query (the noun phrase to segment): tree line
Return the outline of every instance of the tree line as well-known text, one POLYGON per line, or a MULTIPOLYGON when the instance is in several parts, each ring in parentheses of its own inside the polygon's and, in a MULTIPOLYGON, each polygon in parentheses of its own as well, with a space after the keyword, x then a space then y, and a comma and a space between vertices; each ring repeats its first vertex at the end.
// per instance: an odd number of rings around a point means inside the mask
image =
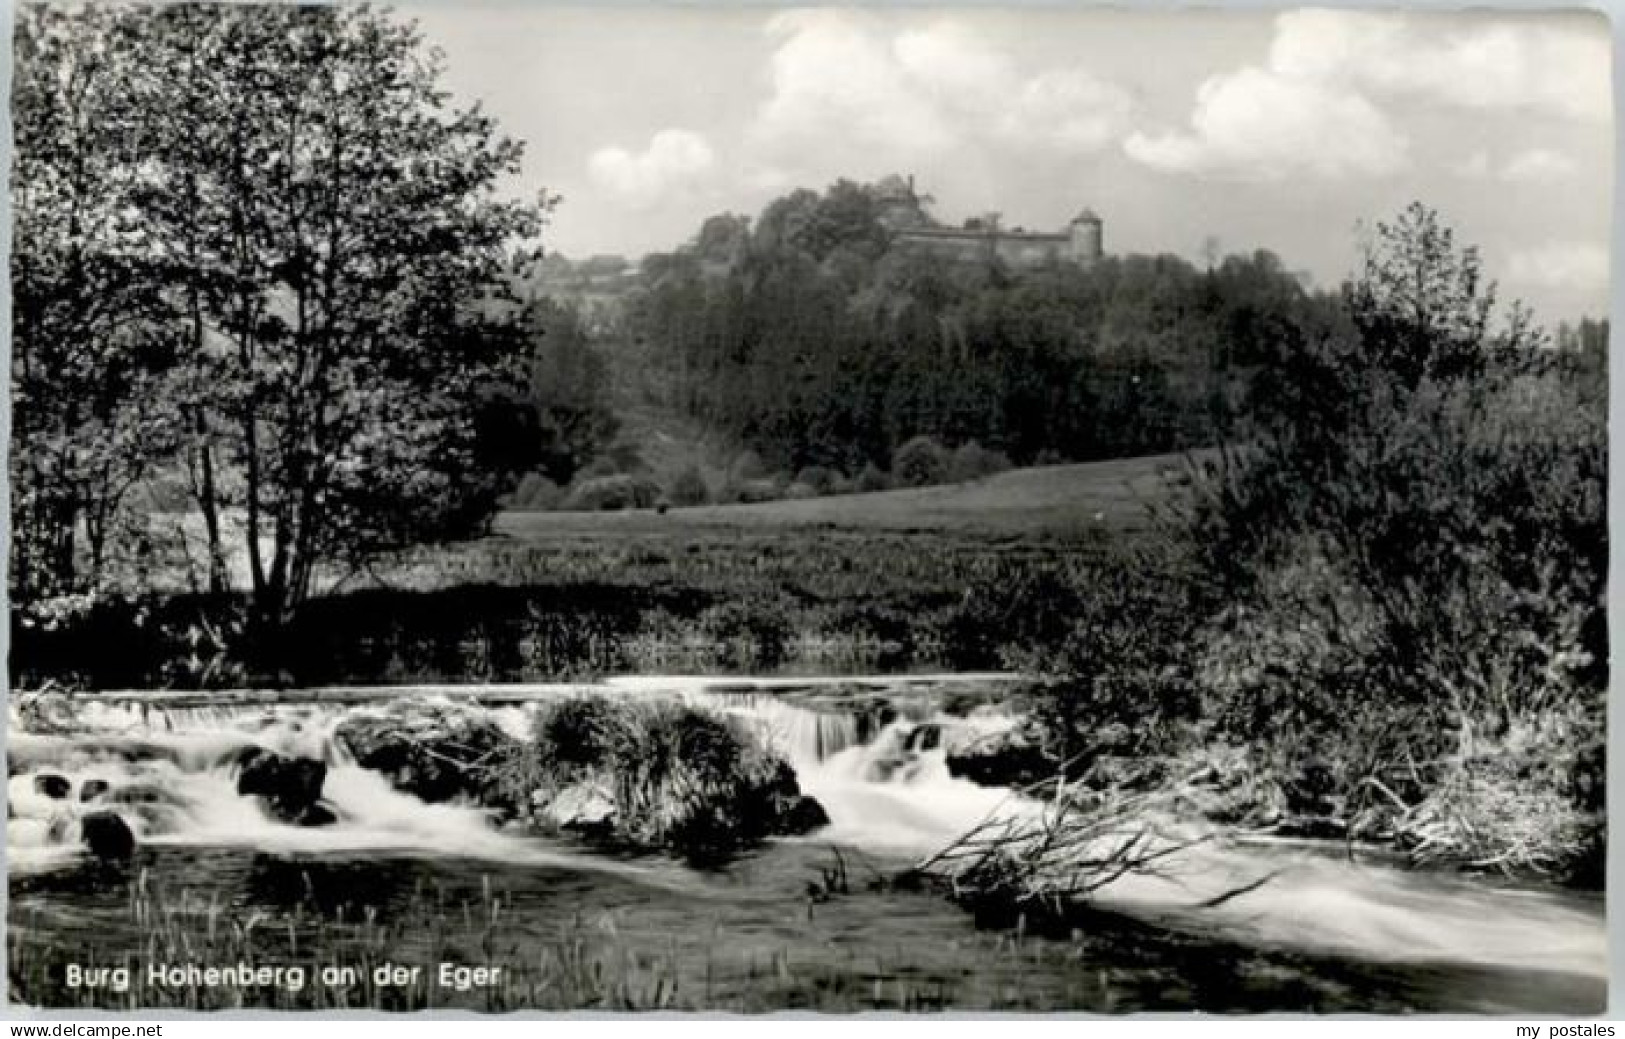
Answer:
MULTIPOLYGON (((1023 464, 1052 459, 1082 460, 1166 451, 1215 442, 1224 437, 1247 407, 1252 374, 1316 328, 1341 319, 1335 303, 1309 291, 1268 251, 1228 257, 1203 270, 1175 256, 1112 256, 1089 268, 1060 260, 1035 269, 1013 269, 993 258, 966 259, 898 246, 893 237, 897 203, 883 187, 841 180, 821 193, 801 189, 771 203, 755 221, 728 213, 707 219, 688 247, 644 259, 641 286, 627 302, 621 334, 641 358, 661 369, 671 403, 789 471, 821 465, 854 475, 869 465, 887 466, 897 447, 920 435, 954 446, 974 442, 1023 464)), ((934 223, 916 200, 908 224, 934 223)))

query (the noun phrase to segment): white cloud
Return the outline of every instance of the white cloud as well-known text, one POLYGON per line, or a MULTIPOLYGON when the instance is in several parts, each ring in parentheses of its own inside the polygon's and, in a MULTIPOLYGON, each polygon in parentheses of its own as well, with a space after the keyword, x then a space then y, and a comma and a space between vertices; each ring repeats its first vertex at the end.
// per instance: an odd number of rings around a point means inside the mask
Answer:
POLYGON ((757 144, 772 153, 792 154, 844 142, 863 147, 889 145, 906 153, 927 153, 952 147, 955 129, 929 97, 917 90, 887 44, 858 17, 836 10, 823 9, 785 13, 771 20, 768 31, 782 40, 770 57, 771 92, 757 114, 750 133, 757 144))
POLYGON ((1548 182, 1566 179, 1578 172, 1578 166, 1573 159, 1563 153, 1543 148, 1532 148, 1519 153, 1508 159, 1501 171, 1502 179, 1518 182, 1548 182))
MULTIPOLYGON (((1124 147, 1130 156, 1157 169, 1264 180, 1300 175, 1327 177, 1387 175, 1406 167, 1410 147, 1384 106, 1428 104, 1458 109, 1516 111, 1575 120, 1608 119, 1611 100, 1609 40, 1605 31, 1586 31, 1572 26, 1502 20, 1465 25, 1458 20, 1369 12, 1302 10, 1279 14, 1265 63, 1215 75, 1200 85, 1187 130, 1129 136, 1124 147)), ((1502 170, 1509 179, 1554 177, 1563 161, 1548 154, 1502 170)), ((1461 174, 1488 175, 1487 158, 1472 157, 1461 174)))
POLYGON ((863 173, 962 154, 972 157, 996 150, 1019 157, 1076 155, 1099 151, 1115 142, 1125 130, 1135 103, 1126 91, 1075 66, 1023 72, 1011 57, 952 18, 894 34, 863 12, 815 9, 785 13, 772 19, 768 30, 778 41, 770 60, 770 93, 757 112, 748 136, 768 165, 805 166, 807 162, 843 163, 846 172, 863 173))
POLYGON ((1538 288, 1574 292, 1595 292, 1607 289, 1609 280, 1610 262, 1608 250, 1600 245, 1576 242, 1559 242, 1515 251, 1509 255, 1506 268, 1508 281, 1538 288))
POLYGON ((714 151, 703 136, 683 129, 666 129, 655 133, 643 151, 633 152, 621 147, 606 147, 594 152, 588 160, 589 174, 596 184, 619 197, 623 202, 638 207, 652 206, 673 192, 691 189, 717 163, 714 151))
POLYGON ((1521 110, 1576 119, 1607 119, 1611 100, 1609 39, 1604 22, 1597 20, 1590 31, 1572 25, 1495 20, 1463 26, 1459 21, 1388 13, 1318 10, 1285 12, 1278 17, 1268 65, 1286 78, 1339 84, 1384 98, 1429 101, 1463 108, 1521 110))
POLYGON ((1163 171, 1203 174, 1267 181, 1303 174, 1329 178, 1390 175, 1408 164, 1408 143, 1380 109, 1356 92, 1287 76, 1276 70, 1250 67, 1211 78, 1200 85, 1189 131, 1158 134, 1134 133, 1124 143, 1129 157, 1163 171))
POLYGON ((1058 150, 1085 153, 1101 150, 1121 137, 1135 112, 1134 100, 1121 88, 1079 70, 1057 70, 1038 75, 1025 83, 1005 110, 998 125, 1002 135, 1013 141, 1044 142, 1058 150))
POLYGON ((1496 180, 1513 183, 1537 184, 1554 182, 1570 178, 1579 173, 1579 166, 1569 155, 1547 148, 1535 147, 1518 152, 1497 164, 1484 149, 1476 150, 1466 159, 1450 167, 1451 172, 1460 177, 1472 180, 1496 180))
POLYGON ((1488 151, 1479 148, 1465 159, 1451 166, 1450 171, 1459 177, 1476 180, 1489 179, 1495 174, 1488 151))

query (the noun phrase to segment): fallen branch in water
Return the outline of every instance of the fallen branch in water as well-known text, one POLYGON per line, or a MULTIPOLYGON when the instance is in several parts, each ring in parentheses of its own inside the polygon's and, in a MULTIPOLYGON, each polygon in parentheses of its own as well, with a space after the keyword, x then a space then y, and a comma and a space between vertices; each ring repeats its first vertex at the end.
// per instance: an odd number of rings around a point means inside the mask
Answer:
MULTIPOLYGON (((914 874, 942 885, 956 902, 970 906, 995 905, 1016 908, 1040 908, 1058 917, 1091 901, 1105 888, 1129 876, 1176 879, 1182 855, 1217 838, 1214 832, 1196 833, 1164 821, 1174 818, 1173 808, 1186 793, 1183 783, 1166 784, 1154 790, 1126 793, 1115 787, 1096 792, 1057 779, 1036 785, 1053 791, 1045 800, 1013 802, 1010 812, 990 817, 914 867, 914 874)), ((1214 895, 1193 908, 1215 908, 1261 887, 1277 876, 1273 871, 1214 895)))

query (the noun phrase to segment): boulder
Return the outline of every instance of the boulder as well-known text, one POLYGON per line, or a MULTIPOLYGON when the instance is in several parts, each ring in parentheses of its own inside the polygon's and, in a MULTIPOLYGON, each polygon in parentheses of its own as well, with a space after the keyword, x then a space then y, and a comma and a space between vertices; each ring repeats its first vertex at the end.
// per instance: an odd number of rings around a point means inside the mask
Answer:
POLYGON ((739 797, 728 809, 738 813, 741 827, 745 833, 772 836, 800 836, 829 824, 830 820, 822 805, 813 798, 802 793, 794 769, 780 758, 769 761, 766 775, 755 787, 753 792, 739 797))
POLYGON ((783 835, 792 836, 801 836, 829 825, 831 821, 823 806, 815 799, 801 794, 780 817, 778 832, 783 835))
POLYGON ((1330 763, 1318 758, 1310 757, 1298 763, 1290 771, 1282 785, 1287 811, 1293 814, 1314 817, 1336 816, 1341 808, 1336 771, 1330 763))
POLYGON ((1345 840, 1348 836, 1348 825, 1344 820, 1328 816, 1316 816, 1294 815, 1283 818, 1271 828, 1271 833, 1276 837, 1324 840, 1345 840))
POLYGON ((299 824, 319 801, 328 767, 322 762, 307 758, 291 758, 257 747, 245 749, 238 757, 237 791, 240 795, 259 797, 273 816, 285 822, 299 824))
POLYGON ((460 705, 417 702, 395 704, 386 710, 357 712, 338 725, 335 736, 360 766, 384 774, 395 788, 429 803, 442 803, 462 796, 484 801, 492 792, 492 784, 483 766, 516 742, 485 714, 460 705))
POLYGON ((33 782, 34 791, 42 796, 57 800, 67 799, 71 790, 71 784, 68 779, 60 775, 52 773, 40 773, 34 777, 33 782))
POLYGON ((293 821, 295 825, 306 827, 319 827, 333 824, 337 822, 337 816, 325 802, 320 802, 309 806, 300 813, 293 821))
POLYGON ((590 834, 603 834, 613 831, 616 822, 618 807, 614 799, 595 784, 583 782, 570 785, 544 802, 539 811, 542 817, 557 828, 590 834))
POLYGON ((101 779, 89 779, 82 784, 79 798, 81 802, 89 802, 107 793, 111 789, 108 781, 101 779))
POLYGON ((126 821, 115 812, 103 810, 87 814, 80 821, 81 839, 93 855, 104 860, 127 859, 134 853, 135 837, 126 821))
POLYGON ((1024 788, 1055 777, 1058 764, 1044 751, 1036 734, 1021 727, 1016 727, 949 750, 946 756, 946 765, 950 775, 963 778, 982 786, 1024 788))

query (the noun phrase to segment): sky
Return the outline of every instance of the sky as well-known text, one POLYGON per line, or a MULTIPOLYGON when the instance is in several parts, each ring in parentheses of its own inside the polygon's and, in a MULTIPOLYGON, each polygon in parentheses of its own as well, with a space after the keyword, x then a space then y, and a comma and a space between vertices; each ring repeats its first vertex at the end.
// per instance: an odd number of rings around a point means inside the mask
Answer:
POLYGON ((1270 249, 1321 286, 1335 285, 1356 266, 1361 231, 1418 198, 1439 210, 1465 243, 1477 244, 1505 299, 1523 299, 1547 322, 1607 313, 1613 167, 1610 37, 1602 16, 1577 12, 1200 11, 1041 7, 574 7, 493 2, 399 6, 445 54, 445 83, 460 103, 480 102, 527 151, 520 193, 559 193, 546 245, 571 257, 670 250, 694 235, 704 217, 724 211, 756 216, 768 201, 798 186, 819 189, 838 179, 910 174, 945 223, 997 211, 1006 226, 1057 229, 1086 206, 1102 215, 1108 252, 1176 252, 1198 262, 1208 253, 1270 249))

